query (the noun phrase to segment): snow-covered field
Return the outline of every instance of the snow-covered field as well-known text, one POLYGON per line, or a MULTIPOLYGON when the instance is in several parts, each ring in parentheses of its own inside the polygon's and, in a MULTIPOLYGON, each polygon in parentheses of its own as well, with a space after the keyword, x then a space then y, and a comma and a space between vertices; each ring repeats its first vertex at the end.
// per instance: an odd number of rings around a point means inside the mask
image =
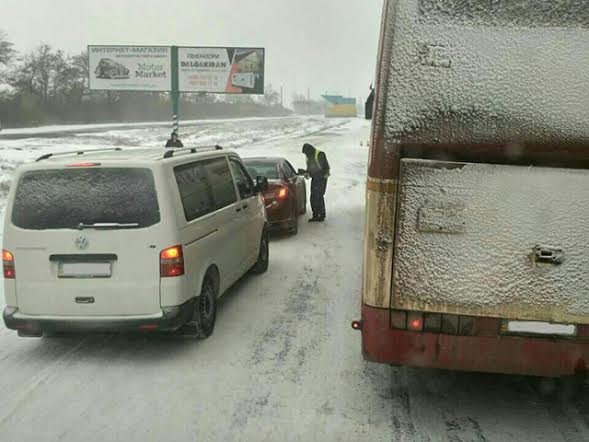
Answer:
MULTIPOLYGON (((25 161, 32 161, 45 153, 97 148, 107 146, 139 146, 159 148, 163 147, 170 134, 170 126, 159 123, 139 123, 120 125, 88 125, 52 126, 41 128, 4 130, 0 134, 0 210, 3 206, 9 188, 12 171, 25 161), (2 138, 4 136, 18 136, 18 139, 2 138)), ((322 117, 289 117, 287 118, 257 118, 191 121, 184 122, 180 130, 181 139, 186 146, 197 146, 221 144, 226 147, 239 148, 246 148, 266 140, 280 140, 306 136, 333 127, 339 127, 345 120, 328 120, 322 117)))
MULTIPOLYGON (((321 225, 302 223, 297 237, 276 237, 271 244, 271 265, 266 275, 246 277, 221 300, 214 336, 204 341, 157 336, 93 335, 20 340, 15 333, 0 327, 0 440, 5 441, 351 441, 572 441, 589 440, 589 410, 586 386, 571 399, 553 393, 550 382, 521 377, 393 368, 362 361, 359 334, 351 329, 350 321, 359 317, 364 211, 364 192, 369 124, 361 120, 325 120, 321 118, 295 118, 291 119, 209 123, 189 129, 182 135, 185 143, 218 143, 237 147, 242 156, 269 154, 287 156, 296 167, 303 167, 302 142, 310 142, 327 152, 333 173, 327 191, 327 222, 321 225)), ((49 151, 108 144, 160 146, 168 134, 166 129, 141 128, 52 138, 0 142, 0 151, 5 177, 19 163, 49 151)))

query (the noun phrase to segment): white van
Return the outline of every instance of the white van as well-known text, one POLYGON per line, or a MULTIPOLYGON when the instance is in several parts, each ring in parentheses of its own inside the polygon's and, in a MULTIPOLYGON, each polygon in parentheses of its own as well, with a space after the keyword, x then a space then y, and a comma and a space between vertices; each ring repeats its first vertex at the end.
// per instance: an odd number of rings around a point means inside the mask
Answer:
POLYGON ((217 147, 212 148, 160 149, 126 149, 114 148, 80 152, 43 155, 33 164, 24 166, 17 171, 9 194, 4 227, 3 263, 6 305, 3 316, 7 328, 18 330, 19 336, 41 336, 48 331, 120 330, 169 331, 185 327, 203 339, 211 334, 215 324, 217 299, 249 270, 259 273, 266 271, 269 257, 266 214, 260 193, 268 184, 261 176, 254 183, 236 153, 217 147))

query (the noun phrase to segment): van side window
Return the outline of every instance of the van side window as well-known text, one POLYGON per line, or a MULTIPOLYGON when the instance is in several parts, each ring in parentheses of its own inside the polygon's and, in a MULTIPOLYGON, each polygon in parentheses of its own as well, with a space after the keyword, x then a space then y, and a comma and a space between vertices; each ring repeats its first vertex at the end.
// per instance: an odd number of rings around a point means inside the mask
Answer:
POLYGON ((226 158, 221 157, 213 159, 176 167, 174 171, 187 221, 191 221, 214 211, 225 207, 236 202, 237 198, 230 171, 226 158))
POLYGON ((252 179, 243 166, 239 161, 234 158, 229 159, 235 181, 240 195, 242 199, 251 198, 254 194, 254 184, 252 179))
POLYGON ((210 184, 207 179, 205 167, 203 163, 194 163, 175 167, 174 172, 187 222, 208 214, 214 210, 214 206, 211 188, 210 184))
POLYGON ((204 162, 208 178, 211 185, 211 190, 215 208, 216 210, 229 206, 237 201, 237 197, 233 183, 232 176, 226 158, 222 157, 204 162))

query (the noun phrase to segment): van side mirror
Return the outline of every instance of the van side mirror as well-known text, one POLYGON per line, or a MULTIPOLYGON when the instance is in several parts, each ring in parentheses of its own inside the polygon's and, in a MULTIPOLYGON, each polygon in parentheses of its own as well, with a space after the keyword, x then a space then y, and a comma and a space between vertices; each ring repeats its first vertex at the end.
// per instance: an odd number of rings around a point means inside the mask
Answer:
POLYGON ((257 176, 256 179, 255 191, 256 193, 260 193, 266 191, 268 187, 268 179, 265 177, 261 176, 257 176))
POLYGON ((298 168, 300 169, 297 170, 297 174, 303 176, 301 175, 305 175, 307 172, 306 170, 298 168))

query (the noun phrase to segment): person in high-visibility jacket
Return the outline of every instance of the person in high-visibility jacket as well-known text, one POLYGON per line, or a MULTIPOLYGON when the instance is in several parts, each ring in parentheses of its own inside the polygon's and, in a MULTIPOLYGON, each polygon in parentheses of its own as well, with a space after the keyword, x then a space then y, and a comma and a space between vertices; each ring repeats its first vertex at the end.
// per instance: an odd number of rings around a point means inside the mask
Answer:
POLYGON ((325 153, 306 143, 303 147, 302 151, 306 157, 307 167, 306 172, 311 178, 311 192, 310 199, 313 215, 308 222, 323 222, 326 216, 324 196, 326 191, 328 179, 330 175, 330 166, 325 153))

